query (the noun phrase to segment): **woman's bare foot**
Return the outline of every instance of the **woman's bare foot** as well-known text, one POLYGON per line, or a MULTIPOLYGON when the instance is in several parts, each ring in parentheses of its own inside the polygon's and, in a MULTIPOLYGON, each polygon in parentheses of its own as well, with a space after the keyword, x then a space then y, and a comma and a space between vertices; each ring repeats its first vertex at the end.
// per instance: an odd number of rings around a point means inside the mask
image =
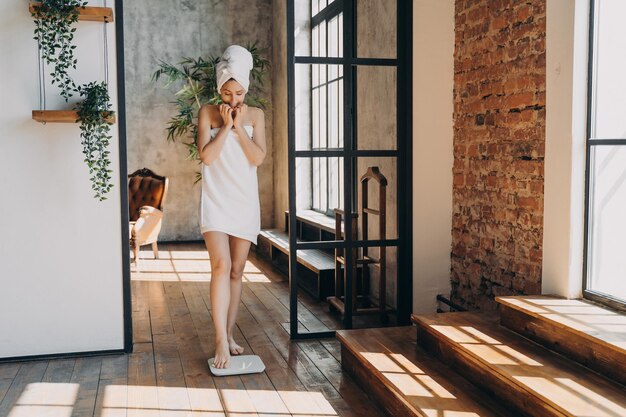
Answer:
POLYGON ((244 352, 244 348, 239 345, 231 338, 230 340, 229 338, 229 347, 231 355, 239 355, 243 353, 244 352))
POLYGON ((216 342, 216 346, 215 357, 213 363, 215 368, 221 369, 224 368, 228 368, 230 362, 230 358, 229 343, 225 341, 226 342, 216 342))

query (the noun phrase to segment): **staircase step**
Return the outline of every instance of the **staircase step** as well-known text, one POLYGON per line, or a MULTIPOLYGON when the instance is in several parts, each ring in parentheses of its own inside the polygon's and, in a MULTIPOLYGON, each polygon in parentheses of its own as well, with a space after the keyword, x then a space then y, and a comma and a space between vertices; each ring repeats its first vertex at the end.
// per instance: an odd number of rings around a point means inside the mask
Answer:
POLYGON ((538 417, 589 416, 626 417, 626 391, 623 386, 607 379, 584 367, 526 339, 499 325, 496 317, 486 317, 478 313, 464 313, 413 316, 413 321, 418 327, 418 343, 478 386, 498 397, 500 401, 529 416, 538 417))
POLYGON ((602 307, 583 300, 572 300, 549 296, 521 296, 519 297, 497 297, 496 301, 500 304, 500 321, 502 325, 574 360, 609 377, 626 386, 626 314, 602 307))
POLYGON ((486 398, 482 392, 463 378, 428 354, 416 345, 416 328, 412 326, 371 329, 349 330, 337 331, 336 335, 341 344, 342 365, 354 378, 385 410, 391 416, 406 417, 413 416, 428 417, 451 416, 476 417, 513 416, 494 401, 486 398))

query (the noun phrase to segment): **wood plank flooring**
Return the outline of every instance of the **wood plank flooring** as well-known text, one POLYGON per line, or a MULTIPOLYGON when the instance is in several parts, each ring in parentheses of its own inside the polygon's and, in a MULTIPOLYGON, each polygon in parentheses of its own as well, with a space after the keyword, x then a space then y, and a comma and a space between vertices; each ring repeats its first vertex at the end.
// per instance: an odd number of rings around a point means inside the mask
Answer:
MULTIPOLYGON (((283 275, 275 272, 270 265, 251 252, 244 276, 244 287, 235 337, 248 353, 258 354, 267 366, 263 374, 216 378, 208 372, 207 359, 214 354, 214 335, 210 312, 210 265, 202 244, 161 245, 159 260, 149 259, 149 252, 141 252, 147 258, 139 260, 139 273, 134 266, 132 289, 134 352, 130 354, 0 364, 0 417, 49 416, 139 417, 168 416, 263 416, 384 416, 382 412, 341 368, 339 342, 334 339, 291 341, 285 327, 289 320, 288 286, 283 275)), ((298 324, 303 331, 322 331, 339 328, 341 322, 304 293, 299 300, 298 324)))

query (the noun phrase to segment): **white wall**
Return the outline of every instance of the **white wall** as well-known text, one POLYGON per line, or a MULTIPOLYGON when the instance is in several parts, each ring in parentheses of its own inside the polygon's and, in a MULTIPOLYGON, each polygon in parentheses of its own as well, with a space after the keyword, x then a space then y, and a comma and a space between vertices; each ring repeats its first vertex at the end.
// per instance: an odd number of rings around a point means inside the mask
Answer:
POLYGON ((453 127, 454 28, 454 0, 414 0, 413 7, 413 207, 413 312, 418 313, 434 312, 436 307, 436 294, 442 294, 448 296, 450 292, 450 269, 452 205, 453 127))
MULTIPOLYGON (((39 106, 36 43, 33 39, 33 25, 26 1, 6 0, 0 3, 0 191, 0 354, 0 358, 32 355, 117 349, 123 349, 123 317, 121 231, 118 136, 117 125, 113 125, 111 153, 114 186, 107 201, 99 202, 93 198, 87 168, 83 162, 78 126, 70 124, 41 124, 31 120, 31 111, 39 106)), ((72 74, 78 84, 104 79, 102 23, 78 22, 75 35, 78 70, 72 74)), ((114 23, 108 25, 110 95, 117 111, 114 23)), ((47 88, 47 109, 71 108, 59 96, 55 86, 47 88)), ((98 7, 102 2, 89 2, 98 7)))
POLYGON ((546 134, 544 204, 544 231, 542 277, 542 293, 574 298, 582 296, 582 273, 583 251, 585 148, 587 67, 588 0, 547 0, 546 63, 546 134))

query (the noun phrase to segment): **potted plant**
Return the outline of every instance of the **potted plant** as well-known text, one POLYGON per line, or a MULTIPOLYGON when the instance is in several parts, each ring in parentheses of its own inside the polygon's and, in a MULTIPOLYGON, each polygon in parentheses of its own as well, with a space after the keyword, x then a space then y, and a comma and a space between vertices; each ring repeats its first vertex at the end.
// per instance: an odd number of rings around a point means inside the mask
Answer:
MULTIPOLYGON (((181 87, 174 94, 176 98, 175 102, 178 112, 168 123, 167 132, 168 130, 167 140, 173 142, 178 138, 187 138, 192 140, 183 143, 188 149, 187 159, 201 162, 196 144, 197 134, 197 112, 203 104, 221 104, 221 97, 218 90, 215 69, 220 57, 209 56, 205 59, 201 57, 197 59, 187 58, 175 65, 160 60, 159 68, 152 76, 152 81, 158 81, 162 76, 167 77, 164 87, 167 88, 175 84, 181 87)), ((263 82, 269 68, 269 61, 263 57, 265 50, 258 48, 255 43, 246 45, 253 58, 253 68, 250 73, 253 82, 246 96, 246 104, 266 109, 267 101, 261 97, 263 93, 263 82)), ((200 173, 196 174, 196 182, 200 181, 200 173)))
POLYGON ((92 187, 95 193, 94 197, 101 201, 106 199, 106 195, 112 187, 110 175, 112 171, 109 167, 111 162, 109 157, 110 153, 108 149, 111 138, 109 133, 113 115, 107 86, 105 82, 98 83, 91 82, 76 89, 84 99, 75 106, 78 116, 77 123, 80 123, 83 152, 91 177, 92 187))
POLYGON ((79 0, 47 0, 32 6, 32 14, 35 23, 34 38, 38 43, 44 62, 48 65, 54 65, 51 83, 57 85, 61 91, 61 95, 67 101, 77 89, 75 84, 67 72, 71 68, 76 68, 77 60, 74 56, 74 50, 76 46, 72 44, 76 28, 70 27, 78 20, 79 8, 84 8, 88 4, 79 0))

